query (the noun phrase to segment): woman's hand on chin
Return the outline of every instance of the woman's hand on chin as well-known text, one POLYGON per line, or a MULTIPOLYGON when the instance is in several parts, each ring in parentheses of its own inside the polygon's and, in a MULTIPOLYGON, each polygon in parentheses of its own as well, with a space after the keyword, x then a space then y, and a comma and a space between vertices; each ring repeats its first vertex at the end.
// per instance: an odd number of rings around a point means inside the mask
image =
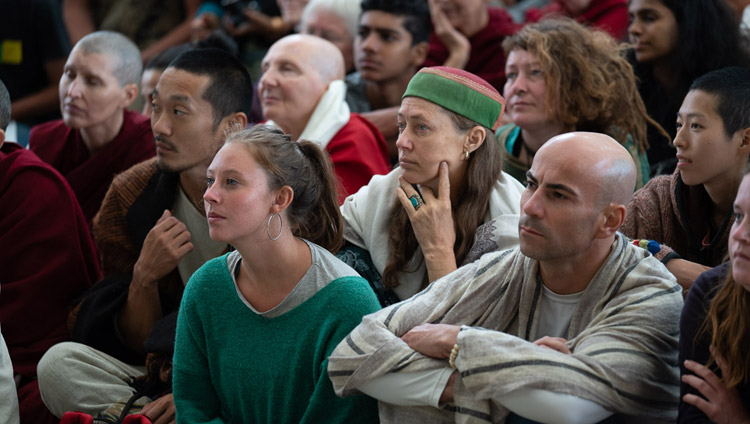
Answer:
POLYGON ((456 236, 451 204, 449 175, 447 162, 442 162, 439 167, 439 182, 437 195, 429 187, 421 186, 421 195, 402 175, 399 179, 400 186, 397 190, 399 201, 404 208, 412 225, 415 235, 425 257, 429 280, 433 281, 457 269, 454 251, 456 236))

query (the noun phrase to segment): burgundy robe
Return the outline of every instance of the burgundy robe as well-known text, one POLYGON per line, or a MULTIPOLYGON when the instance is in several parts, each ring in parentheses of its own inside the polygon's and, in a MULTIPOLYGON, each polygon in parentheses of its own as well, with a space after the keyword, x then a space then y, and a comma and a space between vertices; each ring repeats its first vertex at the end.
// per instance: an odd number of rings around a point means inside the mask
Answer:
MULTIPOLYGON (((506 58, 502 43, 505 37, 513 34, 520 29, 519 25, 513 22, 512 17, 503 9, 489 6, 489 20, 487 26, 469 39, 471 47, 470 57, 464 69, 486 80, 502 94, 505 82, 505 64, 506 58)), ((430 35, 428 56, 424 63, 426 67, 443 65, 450 53, 434 32, 430 35)))
POLYGON ((125 111, 123 125, 118 135, 99 151, 92 155, 80 136, 80 131, 66 126, 62 120, 53 121, 33 127, 29 137, 29 149, 36 153, 42 160, 51 165, 65 176, 74 192, 89 225, 98 211, 114 176, 145 160, 155 156, 154 142, 150 124, 150 119, 137 112, 125 111))
MULTIPOLYGON (((14 372, 28 379, 35 379, 37 362, 50 346, 70 338, 66 324, 70 304, 101 277, 93 243, 85 220, 72 190, 61 175, 31 152, 14 143, 4 143, 0 152, 0 263, 0 324, 13 364, 14 372)), ((19 388, 20 410, 23 422, 32 422, 24 416, 30 412, 36 414, 47 412, 39 398, 35 380, 19 388)))

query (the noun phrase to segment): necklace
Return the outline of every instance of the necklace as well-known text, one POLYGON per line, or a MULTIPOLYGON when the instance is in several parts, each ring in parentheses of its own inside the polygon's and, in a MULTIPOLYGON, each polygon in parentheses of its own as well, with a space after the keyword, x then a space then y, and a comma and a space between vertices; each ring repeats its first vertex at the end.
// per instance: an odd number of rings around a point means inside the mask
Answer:
POLYGON ((521 143, 521 145, 523 149, 527 156, 527 163, 530 167, 533 160, 534 156, 536 152, 531 149, 525 142, 522 138, 521 143))

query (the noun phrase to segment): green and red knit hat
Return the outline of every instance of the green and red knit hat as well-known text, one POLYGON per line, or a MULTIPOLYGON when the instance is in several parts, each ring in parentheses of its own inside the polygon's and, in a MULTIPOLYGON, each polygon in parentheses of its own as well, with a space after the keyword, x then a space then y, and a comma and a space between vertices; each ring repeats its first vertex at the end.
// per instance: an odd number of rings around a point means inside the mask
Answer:
POLYGON ((498 91, 483 79, 469 72, 454 68, 438 66, 423 68, 412 78, 402 98, 409 96, 418 97, 429 101, 495 131, 499 127, 504 110, 505 100, 498 91))

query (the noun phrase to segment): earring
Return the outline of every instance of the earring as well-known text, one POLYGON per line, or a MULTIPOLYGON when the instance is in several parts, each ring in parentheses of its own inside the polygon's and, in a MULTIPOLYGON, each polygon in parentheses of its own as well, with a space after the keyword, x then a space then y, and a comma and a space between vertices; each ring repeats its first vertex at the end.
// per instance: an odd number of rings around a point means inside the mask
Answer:
POLYGON ((469 151, 465 149, 464 152, 464 160, 469 160, 470 153, 469 151))
POLYGON ((282 218, 280 214, 271 214, 267 222, 267 236, 268 236, 270 240, 274 241, 278 240, 278 239, 281 235, 283 227, 283 222, 282 218), (275 215, 278 216, 280 225, 279 231, 276 237, 272 237, 270 233, 270 224, 272 219, 275 215))

